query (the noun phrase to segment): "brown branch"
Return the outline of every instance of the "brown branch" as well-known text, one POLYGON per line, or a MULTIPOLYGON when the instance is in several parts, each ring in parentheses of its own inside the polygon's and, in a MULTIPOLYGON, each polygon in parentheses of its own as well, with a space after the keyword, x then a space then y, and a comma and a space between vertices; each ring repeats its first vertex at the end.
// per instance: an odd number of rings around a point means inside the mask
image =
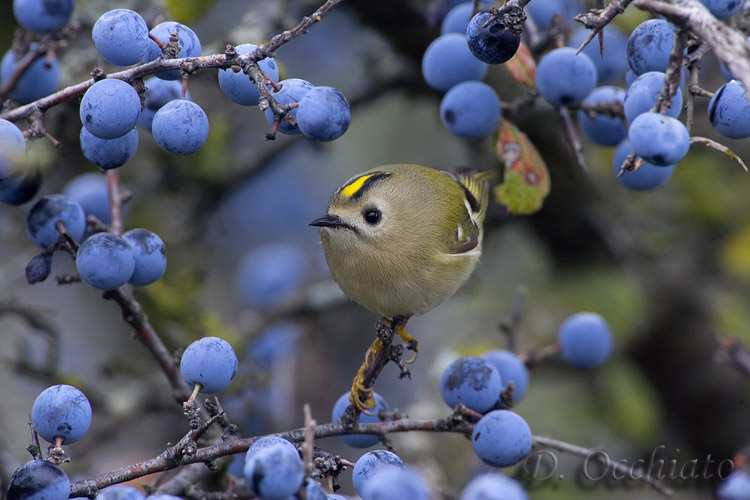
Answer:
POLYGON ((568 109, 567 107, 559 107, 557 111, 565 135, 575 157, 577 165, 585 172, 588 172, 588 170, 583 153, 583 148, 577 134, 568 109))
POLYGON ((124 231, 124 227, 122 209, 122 198, 120 188, 119 177, 117 169, 110 169, 105 172, 106 180, 107 192, 109 200, 110 218, 110 231, 116 235, 121 236, 124 231))
POLYGON ((115 290, 104 292, 103 296, 116 302, 122 310, 123 319, 133 327, 135 336, 151 353, 157 361, 169 382, 176 400, 181 403, 185 401, 190 397, 191 389, 183 379, 176 362, 151 325, 140 303, 134 298, 129 290, 122 287, 115 290))
MULTIPOLYGON (((194 454, 188 455, 180 454, 180 443, 171 447, 157 457, 104 474, 91 479, 76 482, 71 485, 71 497, 91 496, 102 488, 152 474, 195 463, 210 462, 221 457, 245 452, 260 436, 250 438, 229 440, 199 449, 194 454)), ((445 419, 418 420, 409 419, 363 424, 359 423, 351 427, 340 421, 314 426, 314 433, 317 438, 354 434, 365 434, 382 435, 396 433, 419 431, 424 432, 449 432, 470 435, 473 430, 475 417, 463 412, 461 408, 445 419)), ((535 445, 554 449, 579 456, 596 458, 599 451, 540 436, 534 436, 533 441, 535 445)), ((304 442, 310 430, 303 428, 275 434, 294 443, 304 442)), ((663 494, 670 496, 672 491, 654 478, 644 476, 639 478, 663 494)), ((606 466, 619 472, 630 472, 630 469, 615 461, 610 462, 606 466)), ((182 445, 190 440, 192 431, 181 440, 182 445)))
POLYGON ((669 57, 668 67, 666 68, 663 86, 658 95, 655 103, 651 111, 665 113, 667 108, 671 107, 671 100, 678 90, 680 86, 680 81, 682 76, 683 58, 683 54, 687 46, 687 36, 684 31, 680 30, 674 35, 674 42, 669 57))
POLYGON ((586 448, 550 438, 539 436, 532 436, 533 445, 553 449, 588 459, 592 459, 604 466, 610 471, 622 474, 623 476, 643 481, 661 494, 668 497, 672 497, 673 493, 672 489, 663 484, 657 479, 649 475, 648 471, 644 471, 642 467, 634 467, 625 463, 609 459, 607 455, 600 449, 596 449, 586 448), (640 472, 636 477, 635 472, 640 472))
POLYGON ((613 0, 604 10, 595 9, 585 14, 580 14, 574 17, 575 20, 583 24, 590 32, 579 47, 576 53, 580 53, 596 36, 600 34, 600 50, 603 48, 603 35, 602 35, 604 27, 608 24, 618 15, 624 12, 625 8, 634 0, 613 0))

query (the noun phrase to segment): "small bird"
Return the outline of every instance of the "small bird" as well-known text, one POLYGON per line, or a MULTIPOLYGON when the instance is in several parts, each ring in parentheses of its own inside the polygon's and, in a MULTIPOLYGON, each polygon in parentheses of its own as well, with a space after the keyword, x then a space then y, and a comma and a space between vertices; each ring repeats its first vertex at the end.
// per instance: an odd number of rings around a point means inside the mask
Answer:
MULTIPOLYGON (((416 341, 402 328, 411 316, 428 312, 452 295, 470 276, 481 256, 482 225, 489 198, 488 180, 492 173, 462 169, 452 173, 419 165, 397 164, 378 167, 353 177, 333 193, 326 215, 311 222, 311 226, 321 227, 321 239, 331 275, 346 295, 364 307, 382 315, 386 323, 392 326, 405 342, 410 341, 416 352, 416 341)), ((371 388, 362 387, 363 375, 369 361, 381 346, 379 338, 370 348, 353 384, 350 400, 362 411, 372 407, 371 388), (369 396, 361 402, 359 391, 369 396)))

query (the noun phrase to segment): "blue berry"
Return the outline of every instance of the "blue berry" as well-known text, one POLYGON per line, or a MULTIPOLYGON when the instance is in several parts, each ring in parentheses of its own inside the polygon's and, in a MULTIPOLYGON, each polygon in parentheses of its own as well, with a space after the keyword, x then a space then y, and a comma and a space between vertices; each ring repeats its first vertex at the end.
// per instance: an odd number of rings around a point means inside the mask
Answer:
POLYGON ((482 413, 492 408, 497 401, 502 387, 501 380, 497 370, 490 362, 478 357, 463 357, 453 362, 446 368, 441 377, 440 390, 442 398, 449 407, 453 408, 462 403, 472 410, 482 413))
MULTIPOLYGON (((603 31, 604 35, 603 49, 601 53, 597 36, 581 51, 590 57, 597 70, 598 85, 612 84, 620 81, 629 69, 629 65, 625 54, 626 50, 627 36, 618 28, 610 23, 603 31)), ((571 36, 567 46, 578 49, 590 32, 584 28, 578 28, 571 36)))
POLYGON ((70 482, 68 476, 61 468, 46 460, 32 460, 25 463, 15 470, 10 480, 6 498, 10 500, 66 500, 70 493, 70 482))
POLYGON ((245 464, 249 460, 261 450, 267 448, 274 446, 283 446, 290 449, 289 453, 293 452, 297 453, 296 447, 289 441, 281 437, 271 435, 273 436, 265 436, 260 438, 253 442, 253 443, 248 449, 245 456, 245 464))
POLYGON ((703 5, 718 19, 727 19, 731 17, 741 9, 744 3, 744 0, 700 0, 703 5))
POLYGON ((32 207, 27 216, 27 231, 31 239, 42 248, 46 248, 58 239, 59 232, 55 226, 58 221, 62 221, 68 233, 76 240, 80 240, 84 233, 86 225, 85 215, 83 210, 79 204, 67 196, 57 194, 55 195, 47 195, 39 199, 32 207))
POLYGON ((82 99, 79 110, 80 118, 86 129, 95 136, 101 139, 116 139, 129 133, 136 126, 141 110, 141 103, 139 95, 133 87, 124 81, 116 79, 104 79, 95 83, 87 90, 82 99))
POLYGON ((464 139, 479 139, 491 133, 498 124, 501 114, 500 101, 494 89, 485 83, 476 81, 468 81, 457 84, 446 93, 442 100, 440 108, 440 114, 443 125, 453 134, 464 139))
POLYGON ((238 363, 237 358, 231 345, 223 339, 216 337, 205 337, 190 344, 183 353, 180 364, 180 369, 183 377, 190 386, 201 384, 200 392, 207 393, 216 393, 222 391, 231 383, 237 371, 238 363))
MULTIPOLYGON (((201 55, 202 47, 199 39, 192 29, 182 24, 171 21, 166 22, 162 22, 151 30, 151 34, 156 38, 165 43, 169 43, 169 39, 172 32, 177 31, 178 37, 178 44, 181 49, 177 56, 178 58, 197 57, 201 55)), ((145 58, 145 62, 153 61, 162 55, 162 50, 153 40, 149 39, 148 48, 145 58)), ((166 80, 179 80, 181 76, 180 70, 167 70, 156 73, 154 76, 166 80)))
MULTIPOLYGON (((56 91, 59 83, 59 63, 56 56, 49 63, 45 57, 38 57, 17 81, 14 88, 8 93, 9 98, 21 104, 26 104, 47 96, 56 91)), ((12 75, 16 65, 16 58, 12 49, 6 52, 0 64, 0 84, 4 84, 12 75)), ((33 51, 37 45, 34 41, 30 46, 33 51)))
POLYGON ((319 483, 313 479, 309 479, 305 487, 305 496, 306 500, 327 500, 327 496, 325 492, 319 483))
MULTIPOLYGON (((145 494, 141 491, 131 486, 123 485, 115 485, 99 490, 96 498, 99 500, 145 500, 145 494)), ((149 498, 153 498, 153 496, 149 498)))
POLYGON ((518 356, 511 352, 506 350, 493 350, 484 353, 482 357, 491 363, 497 370, 500 376, 503 390, 507 388, 509 382, 514 382, 514 401, 517 402, 521 400, 525 394, 529 381, 529 373, 525 364, 518 356))
POLYGON ((34 427, 39 435, 48 442, 54 443, 56 437, 62 437, 65 445, 78 441, 87 431, 91 423, 92 414, 91 407, 87 398, 81 391, 69 385, 54 385, 41 392, 34 402, 31 416, 34 427))
POLYGON ((343 94, 334 88, 322 86, 310 89, 300 101, 297 111, 297 124, 301 133, 310 139, 323 142, 335 140, 345 133, 349 126, 351 119, 349 104, 343 94))
POLYGON ((0 118, 0 191, 4 191, 19 186, 26 175, 27 169, 25 139, 20 129, 14 123, 0 118))
POLYGON ((403 461, 394 453, 384 450, 376 450, 365 453, 356 462, 352 472, 352 479, 355 490, 358 495, 362 496, 368 483, 372 480, 375 475, 384 470, 393 468, 401 470, 405 468, 403 461))
POLYGON ((443 20, 441 26, 441 35, 452 33, 466 34, 466 31, 474 10, 473 2, 463 2, 452 7, 443 20))
POLYGON ((745 89, 742 83, 736 80, 731 80, 719 88, 710 100, 708 110, 709 119, 714 129, 723 136, 734 139, 741 139, 750 137, 750 106, 745 89))
POLYGON ((76 266, 83 280, 93 287, 102 290, 112 290, 118 288, 128 282, 135 268, 135 257, 133 249, 128 242, 121 237, 110 233, 98 233, 89 237, 81 244, 76 257, 76 266))
POLYGON ((31 200, 37 193, 41 185, 42 177, 41 170, 37 165, 32 165, 26 169, 25 173, 19 183, 9 188, 0 191, 0 202, 10 205, 21 205, 31 200))
MULTIPOLYGON (((290 78, 279 82, 281 89, 272 95, 280 104, 291 104, 300 102, 311 89, 316 88, 313 84, 305 80, 294 78, 290 78)), ((288 135, 297 135, 301 134, 297 125, 292 125, 285 120, 281 120, 278 131, 288 135)), ((264 113, 269 124, 273 125, 274 121, 274 114, 270 109, 266 109, 264 113)), ((297 113, 297 108, 293 108, 288 113, 295 117, 297 113)))
POLYGON ((472 54, 479 60, 489 64, 500 64, 506 62, 512 58, 518 50, 521 40, 520 35, 515 35, 510 31, 506 30, 503 20, 494 16, 488 12, 481 12, 474 16, 468 24, 466 32, 467 43, 472 54))
POLYGON ((629 88, 639 75, 637 75, 631 70, 633 69, 628 69, 628 70, 625 75, 626 85, 629 88))
MULTIPOLYGON (((139 118, 138 122, 142 127, 151 132, 153 119, 158 110, 170 101, 181 98, 182 89, 182 85, 181 81, 164 80, 154 77, 145 81, 146 88, 145 99, 145 106, 139 118)), ((191 100, 190 92, 186 90, 185 99, 191 100)))
POLYGON ((300 488, 304 478, 304 472, 302 463, 296 448, 280 444, 275 444, 260 449, 247 460, 244 467, 244 474, 245 480, 250 489, 264 500, 285 500, 300 488))
MULTIPOLYGON (((631 124, 638 115, 650 111, 655 104, 658 96, 664 83, 665 73, 653 71, 645 73, 637 77, 629 86, 623 102, 623 107, 626 118, 631 124)), ((678 89, 670 101, 671 105, 666 111, 667 115, 676 118, 681 112, 683 100, 682 92, 678 89)))
MULTIPOLYGON (((377 393, 373 393, 376 405, 373 409, 368 412, 372 414, 360 413, 358 420, 359 423, 371 423, 380 422, 379 414, 381 411, 386 412, 390 411, 389 406, 383 397, 377 393)), ((379 441, 379 436, 362 434, 360 435, 349 435, 341 436, 341 439, 350 446, 357 448, 366 448, 376 445, 379 441)), ((350 404, 348 391, 339 397, 333 407, 331 421, 337 421, 343 416, 346 409, 350 404)))
POLYGON ((657 19, 650 19, 637 26, 630 35, 627 41, 627 59, 632 70, 639 75, 652 71, 664 72, 668 66, 670 53, 674 43, 674 26, 666 21, 657 19))
MULTIPOLYGON (((234 103, 247 106, 253 106, 258 104, 260 95, 257 84, 251 81, 248 75, 241 71, 236 73, 231 69, 223 69, 218 71, 218 81, 222 93, 234 103)), ((265 58, 258 62, 259 67, 274 82, 278 81, 280 75, 278 66, 273 58, 265 58)), ((244 55, 252 53, 256 50, 258 46, 253 44, 244 44, 236 46, 236 53, 240 55, 244 55)))
POLYGON ((425 51, 422 61, 422 74, 428 86, 440 92, 445 92, 458 83, 471 80, 482 80, 487 72, 487 64, 480 61, 472 55, 467 42, 465 34, 450 33, 441 36, 434 40, 425 51))
MULTIPOLYGON (((607 146, 614 146, 620 143, 627 135, 627 131, 624 123, 621 118, 598 114, 593 120, 583 110, 579 110, 578 115, 578 123, 585 136, 597 144, 607 146)), ((583 104, 590 105, 607 102, 623 102, 626 94, 626 90, 616 87, 604 86, 596 88, 583 100, 583 104)))
POLYGON ((366 482, 361 496, 363 500, 393 500, 397 499, 410 500, 431 500, 432 496, 428 487, 423 477, 417 471, 410 469, 388 468, 376 472, 372 479, 366 482))
POLYGON ((82 127, 79 138, 82 152, 88 160, 103 169, 109 169, 121 166, 129 161, 134 155, 138 145, 138 133, 135 128, 123 136, 115 139, 101 139, 93 135, 84 127, 82 127))
POLYGON ((690 147, 690 136, 684 124, 677 119, 654 112, 648 112, 640 115, 631 123, 628 134, 628 138, 635 153, 646 161, 658 166, 674 165, 683 159, 690 147))
POLYGON ((503 474, 494 472, 479 474, 467 484, 460 496, 460 500, 528 500, 528 496, 520 484, 515 480, 503 474))
POLYGON ((537 88, 542 98, 554 107, 567 106, 578 106, 581 102, 595 87, 597 80, 596 68, 590 58, 584 53, 576 54, 576 50, 569 47, 561 47, 553 50, 544 55, 537 66, 536 77, 537 88))
MULTIPOLYGON (((656 166, 645 161, 635 170, 624 172, 622 176, 617 177, 620 184, 634 191, 648 191, 656 188, 666 183, 673 173, 674 166, 656 166)), ((615 176, 618 176, 623 163, 632 150, 630 143, 626 137, 617 147, 613 159, 613 171, 615 176)))
POLYGON ((166 249, 164 244, 160 237, 151 231, 144 229, 134 229, 126 232, 121 236, 132 246, 135 257, 135 268, 128 282, 133 285, 140 286, 151 284, 160 278, 165 271, 167 266, 166 249))
POLYGON ((579 0, 536 0, 527 4, 524 11, 531 17, 539 29, 543 31, 547 30, 550 26, 554 14, 558 13, 561 23, 565 26, 571 26, 573 23, 573 17, 579 13, 585 12, 585 8, 579 0))
POLYGON ((14 15, 19 24, 28 30, 40 33, 47 33, 53 30, 61 27, 67 24, 74 8, 74 0, 13 0, 13 9, 14 15))
POLYGON ((200 106, 184 99, 174 99, 159 109, 154 116, 152 124, 152 133, 158 145, 167 152, 177 155, 188 155, 199 151, 207 140, 209 132, 209 122, 206 114, 200 106))
POLYGON ((720 482, 717 488, 716 493, 718 500, 750 500, 750 474, 742 470, 734 470, 727 478, 720 482))
POLYGON ((97 19, 92 30, 92 38, 97 50, 105 60, 112 64, 120 66, 127 66, 138 63, 145 57, 149 46, 149 32, 146 22, 138 13, 127 9, 115 9, 104 14, 97 19))
POLYGON ((590 312, 580 312, 570 316, 561 324, 558 334, 558 343, 563 359, 571 365, 582 368, 590 368, 600 365, 610 356, 612 349, 612 338, 608 324, 600 315, 590 312))
POLYGON ((328 500, 349 500, 349 499, 340 495, 336 494, 328 494, 326 498, 328 500))
POLYGON ((514 465, 519 462, 530 452, 532 443, 532 436, 528 425, 522 417, 508 410, 495 410, 488 413, 477 422, 473 431, 471 439, 473 448, 476 454, 483 462, 494 467, 504 467, 514 465))
POLYGON ((63 189, 63 194, 80 204, 86 216, 93 215, 106 224, 110 224, 110 212, 109 199, 105 177, 100 173, 88 173, 75 177, 68 182, 63 189))
POLYGON ((146 496, 147 500, 184 500, 180 497, 168 494, 155 494, 147 497, 146 496))
POLYGON ((238 294, 243 304, 254 309, 262 309, 279 306, 292 295, 294 291, 307 282, 310 272, 310 264, 306 255, 302 250, 295 246, 283 243, 270 243, 251 249, 241 260, 235 279, 235 286, 238 294))

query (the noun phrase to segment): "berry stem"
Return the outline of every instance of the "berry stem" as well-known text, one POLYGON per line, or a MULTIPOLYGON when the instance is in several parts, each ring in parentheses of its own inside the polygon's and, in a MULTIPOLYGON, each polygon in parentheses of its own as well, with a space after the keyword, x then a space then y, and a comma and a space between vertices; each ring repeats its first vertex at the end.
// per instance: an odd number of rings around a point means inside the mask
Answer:
POLYGON ((124 227, 122 215, 122 199, 119 182, 119 177, 117 169, 110 169, 106 171, 106 177, 107 193, 109 198, 109 202, 111 225, 110 223, 111 232, 116 235, 121 236, 124 231, 124 227))

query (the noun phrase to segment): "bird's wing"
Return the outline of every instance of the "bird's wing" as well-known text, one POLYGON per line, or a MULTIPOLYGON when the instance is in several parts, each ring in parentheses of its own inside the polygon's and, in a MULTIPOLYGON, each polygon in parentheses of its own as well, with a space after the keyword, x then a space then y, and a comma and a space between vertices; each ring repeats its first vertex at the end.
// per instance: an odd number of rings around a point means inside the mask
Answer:
POLYGON ((487 171, 478 172, 466 169, 461 169, 451 173, 464 192, 466 209, 465 215, 459 223, 456 233, 456 237, 450 246, 449 254, 456 255, 463 255, 473 252, 478 252, 482 237, 482 225, 489 201, 489 185, 488 181, 495 173, 487 171))

